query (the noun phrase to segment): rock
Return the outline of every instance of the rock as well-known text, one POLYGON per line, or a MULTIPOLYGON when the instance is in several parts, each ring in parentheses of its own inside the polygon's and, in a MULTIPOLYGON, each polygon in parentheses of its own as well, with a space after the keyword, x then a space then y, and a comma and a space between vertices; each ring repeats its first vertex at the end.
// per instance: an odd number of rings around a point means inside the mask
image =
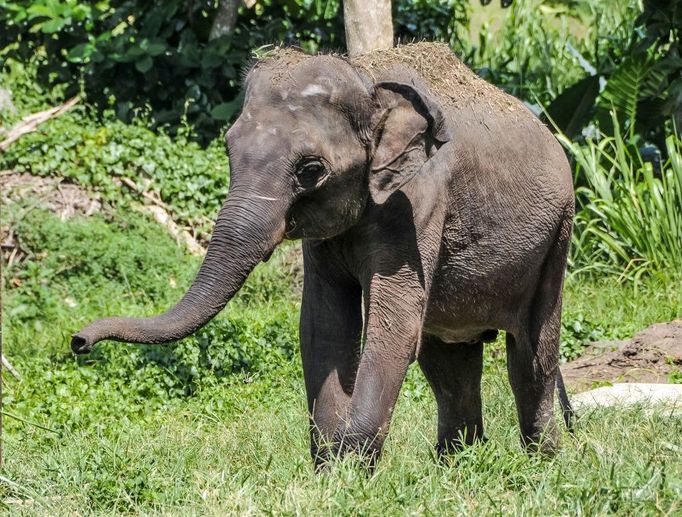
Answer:
POLYGON ((0 87, 0 114, 6 111, 12 114, 16 114, 17 110, 12 101, 10 92, 4 88, 0 87))
POLYGON ((621 383, 610 386, 606 386, 576 394, 572 396, 572 403, 577 412, 583 412, 592 408, 617 407, 625 407, 637 405, 641 405, 649 412, 654 411, 659 414, 682 414, 682 384, 621 383))

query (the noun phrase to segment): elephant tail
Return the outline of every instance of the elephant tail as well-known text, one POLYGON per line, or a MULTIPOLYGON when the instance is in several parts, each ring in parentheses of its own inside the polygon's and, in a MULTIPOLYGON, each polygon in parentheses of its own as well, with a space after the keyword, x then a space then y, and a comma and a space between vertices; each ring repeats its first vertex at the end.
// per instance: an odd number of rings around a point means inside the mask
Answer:
POLYGON ((556 383, 559 400, 562 411, 564 421, 566 425, 568 432, 572 434, 574 433, 574 426, 575 412, 570 402, 562 375, 560 369, 557 367, 557 374, 556 383))

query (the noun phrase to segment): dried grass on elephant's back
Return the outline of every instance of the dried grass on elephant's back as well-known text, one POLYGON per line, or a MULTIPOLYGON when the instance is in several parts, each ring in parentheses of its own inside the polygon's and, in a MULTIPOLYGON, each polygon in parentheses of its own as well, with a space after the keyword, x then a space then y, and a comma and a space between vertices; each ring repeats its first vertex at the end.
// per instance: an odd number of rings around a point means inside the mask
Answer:
POLYGON ((412 68, 427 80, 433 91, 456 105, 465 106, 474 102, 493 104, 508 111, 514 111, 518 106, 513 99, 497 88, 479 77, 457 58, 446 43, 419 42, 382 50, 377 50, 351 58, 350 62, 371 77, 373 81, 380 80, 383 73, 398 65, 412 68))

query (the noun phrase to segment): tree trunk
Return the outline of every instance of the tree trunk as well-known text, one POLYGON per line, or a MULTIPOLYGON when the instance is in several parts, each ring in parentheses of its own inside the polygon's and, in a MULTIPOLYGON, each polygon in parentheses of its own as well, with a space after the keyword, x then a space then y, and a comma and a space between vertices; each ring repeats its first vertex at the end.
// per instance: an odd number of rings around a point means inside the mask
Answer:
POLYGON ((231 35, 236 25, 239 4, 239 0, 220 0, 218 7, 209 35, 209 41, 211 41, 225 35, 231 35))
POLYGON ((348 53, 351 57, 378 49, 390 49, 393 45, 393 32, 391 0, 344 0, 343 4, 344 10, 344 22, 348 53))

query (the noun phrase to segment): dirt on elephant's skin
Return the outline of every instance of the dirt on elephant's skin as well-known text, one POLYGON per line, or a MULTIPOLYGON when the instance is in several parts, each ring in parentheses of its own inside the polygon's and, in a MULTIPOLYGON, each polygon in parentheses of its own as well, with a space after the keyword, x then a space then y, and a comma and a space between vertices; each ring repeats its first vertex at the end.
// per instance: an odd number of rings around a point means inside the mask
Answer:
POLYGON ((637 333, 632 339, 618 342, 594 343, 588 347, 583 356, 576 360, 561 366, 564 379, 569 386, 576 390, 583 390, 605 382, 630 382, 663 383, 669 382, 669 377, 672 371, 682 371, 682 319, 671 322, 655 324, 637 333))

